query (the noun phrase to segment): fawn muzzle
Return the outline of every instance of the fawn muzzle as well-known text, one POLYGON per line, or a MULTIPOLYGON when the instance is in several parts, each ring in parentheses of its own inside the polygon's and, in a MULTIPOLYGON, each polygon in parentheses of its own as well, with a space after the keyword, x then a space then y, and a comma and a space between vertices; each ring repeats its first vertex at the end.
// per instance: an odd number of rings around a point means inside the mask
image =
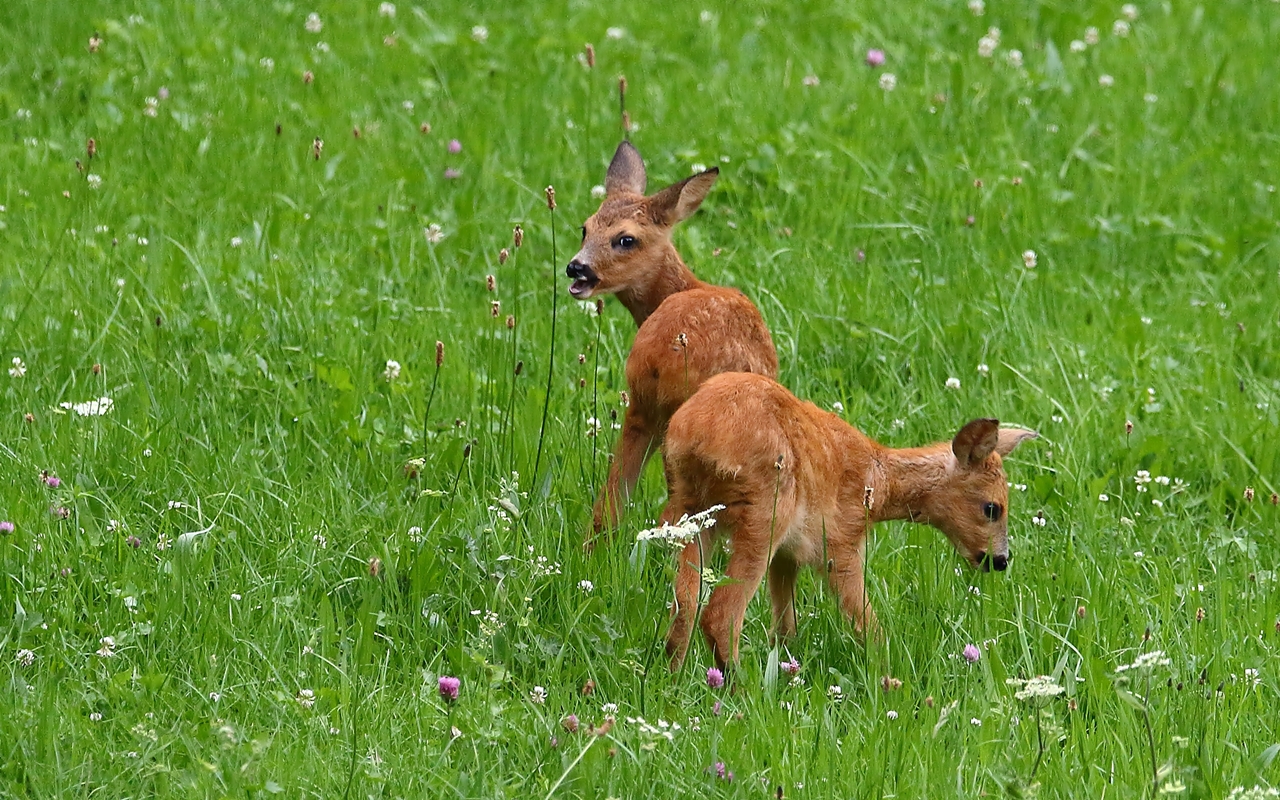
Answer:
POLYGON ((1002 554, 991 555, 985 552, 979 552, 976 556, 976 561, 983 571, 1005 571, 1008 566, 1009 556, 1002 554))
POLYGON ((592 289, 599 284, 600 279, 588 265, 574 259, 566 266, 566 275, 573 280, 569 288, 570 295, 578 299, 583 299, 589 297, 592 289))

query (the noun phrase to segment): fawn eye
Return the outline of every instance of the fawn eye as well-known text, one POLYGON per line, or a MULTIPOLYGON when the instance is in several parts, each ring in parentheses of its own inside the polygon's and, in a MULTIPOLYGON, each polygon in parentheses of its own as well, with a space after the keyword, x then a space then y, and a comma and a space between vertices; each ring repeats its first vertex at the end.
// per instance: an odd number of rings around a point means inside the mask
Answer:
POLYGON ((624 249, 630 249, 635 247, 638 243, 637 239, 630 235, 622 235, 615 239, 613 243, 615 248, 624 249))
POLYGON ((1003 508, 997 503, 988 502, 983 505, 983 514, 990 522, 998 522, 1003 513, 1003 508))

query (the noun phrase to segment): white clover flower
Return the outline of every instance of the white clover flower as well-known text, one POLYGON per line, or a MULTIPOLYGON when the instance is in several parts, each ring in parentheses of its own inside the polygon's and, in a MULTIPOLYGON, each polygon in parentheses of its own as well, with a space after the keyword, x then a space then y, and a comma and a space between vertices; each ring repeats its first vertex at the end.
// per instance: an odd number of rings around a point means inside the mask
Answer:
POLYGON ((967 6, 969 11, 975 16, 983 16, 985 12, 985 3, 981 0, 969 0, 967 6))
POLYGON ((74 403, 64 402, 59 404, 60 408, 73 411, 80 416, 102 416, 108 413, 113 409, 114 401, 109 397, 102 397, 95 400, 91 400, 79 403, 74 403))
POLYGON ((898 712, 895 710, 887 710, 886 715, 887 719, 891 721, 898 719, 898 712))
MULTIPOLYGON (((153 118, 157 117, 158 113, 158 99, 154 97, 146 97, 143 112, 145 116, 153 118)), ((265 65, 269 72, 274 66, 273 61, 269 66, 265 65)), ((271 59, 265 59, 267 62, 271 59)))
POLYGON ((96 651, 96 655, 103 658, 109 658, 115 655, 114 649, 116 645, 113 637, 109 636, 105 636, 100 638, 100 648, 96 651))
POLYGON ((1109 495, 1105 493, 1101 493, 1098 498, 1100 502, 1109 502, 1109 495))
POLYGON ((590 594, 594 590, 594 586, 593 582, 587 579, 583 579, 578 584, 578 588, 584 593, 590 594))
POLYGON ((445 237, 445 233, 440 225, 435 223, 430 223, 423 231, 426 241, 430 244, 434 245, 440 243, 445 237))
POLYGON ((388 382, 393 382, 398 379, 401 373, 401 366, 399 362, 389 358, 386 363, 383 375, 384 379, 388 382))
MULTIPOLYGON (((275 63, 273 59, 269 57, 263 57, 259 60, 259 64, 266 72, 272 72, 275 67, 275 63)), ((153 109, 155 104, 151 102, 154 98, 147 98, 148 106, 153 109)), ((149 116, 155 116, 154 110, 149 116)))
POLYGON ((545 703, 547 696, 547 690, 543 687, 539 685, 535 685, 529 694, 531 702, 541 705, 545 703))
POLYGON ((387 2, 382 2, 379 6, 379 15, 385 17, 394 19, 396 16, 396 7, 393 3, 387 2))
POLYGON ((715 21, 715 17, 714 13, 708 10, 704 10, 700 12, 699 19, 702 24, 709 24, 715 21))
POLYGON ((961 387, 961 383, 959 379, 955 377, 948 377, 945 382, 945 388, 951 390, 959 390, 961 387))
POLYGON ((896 74, 889 72, 885 72, 880 76, 879 83, 880 88, 886 92, 893 92, 896 88, 897 83, 896 74))
POLYGON ((1122 6, 1121 11, 1122 15, 1129 21, 1136 21, 1139 15, 1139 11, 1136 5, 1131 3, 1127 3, 1122 6))
POLYGON ((987 58, 992 58, 998 46, 998 40, 988 36, 984 36, 979 39, 978 46, 978 53, 980 57, 987 58))
POLYGON ((831 701, 835 702, 839 702, 843 700, 844 695, 841 687, 837 684, 828 686, 828 696, 831 701))
POLYGON ((602 185, 596 185, 592 187, 590 194, 592 198, 598 200, 602 200, 607 194, 606 188, 602 185))
POLYGON ((297 694, 296 699, 300 706, 305 709, 309 709, 313 707, 315 702, 315 695, 313 690, 304 688, 299 690, 297 694))
POLYGON ((1088 46, 1084 41, 1076 39, 1078 40, 1072 40, 1069 45, 1069 52, 1076 53, 1084 52, 1088 46))
POLYGON ((1116 20, 1113 25, 1113 34, 1120 38, 1127 38, 1131 31, 1130 24, 1124 20, 1116 20))
POLYGON ((484 43, 489 38, 489 31, 485 25, 474 25, 471 31, 471 35, 474 40, 479 43, 484 43))
POLYGON ((1103 88, 1112 88, 1115 82, 1114 77, 1108 74, 1101 74, 1098 79, 1099 86, 1103 88))
POLYGON ((692 515, 685 514, 673 525, 665 522, 660 526, 640 531, 636 537, 638 541, 657 540, 675 547, 681 547, 691 541, 703 530, 713 527, 716 523, 714 514, 726 508, 718 504, 692 515))
POLYGON ((1234 788, 1227 796, 1227 800, 1266 800, 1269 798, 1280 798, 1280 790, 1269 787, 1262 787, 1259 785, 1255 785, 1251 788, 1247 789, 1242 786, 1234 788))
POLYGON ((620 27, 609 27, 606 31, 607 38, 615 40, 621 40, 626 34, 625 29, 620 27))
POLYGON ((1085 42, 1090 46, 1099 44, 1100 36, 1098 29, 1091 26, 1086 28, 1084 36, 1085 42))
POLYGON ((820 78, 816 75, 811 74, 803 76, 802 80, 802 85, 808 87, 817 87, 820 83, 820 78))
POLYGON ((970 724, 976 727, 981 727, 983 723, 980 718, 975 717, 970 719, 970 724))
POLYGON ((1012 678, 1005 681, 1006 685, 1018 687, 1018 691, 1015 692, 1015 699, 1021 701, 1051 698, 1063 693, 1065 689, 1061 686, 1050 676, 1041 675, 1028 679, 1020 679, 1012 678))
POLYGON ((1016 68, 1021 68, 1023 65, 1023 53, 1017 49, 1012 49, 1007 53, 1006 58, 1011 65, 1016 68))
POLYGON ((604 703, 601 708, 603 714, 607 716, 612 716, 617 714, 619 710, 618 704, 614 703, 604 703))
POLYGON ((9 369, 9 375, 13 378, 20 378, 26 375, 26 366, 20 357, 16 356, 12 360, 12 365, 9 369))
POLYGON ((16 662, 23 667, 29 667, 35 662, 35 655, 33 651, 29 649, 19 649, 16 654, 16 662))
POLYGON ((1117 668, 1116 672, 1121 673, 1132 670, 1145 673, 1149 673, 1158 667, 1170 666, 1171 661, 1163 651, 1156 650, 1138 656, 1131 664, 1123 665, 1117 668))
POLYGON ((307 17, 304 26, 306 31, 315 34, 321 33, 323 27, 323 23, 318 13, 312 12, 307 17))
POLYGON ((1029 249, 1022 252, 1022 259, 1025 266, 1029 269, 1035 268, 1038 262, 1037 253, 1033 250, 1029 249))
POLYGON ((86 183, 90 189, 99 189, 102 183, 102 179, 98 174, 91 173, 86 176, 86 183))

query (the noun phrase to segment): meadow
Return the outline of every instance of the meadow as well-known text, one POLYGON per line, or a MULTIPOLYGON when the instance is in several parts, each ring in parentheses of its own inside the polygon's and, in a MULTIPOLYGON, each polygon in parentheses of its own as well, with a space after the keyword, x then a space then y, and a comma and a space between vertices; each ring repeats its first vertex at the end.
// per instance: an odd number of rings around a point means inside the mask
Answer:
POLYGON ((0 522, 0 796, 306 796, 666 798, 675 797, 1263 797, 1279 795, 1280 512, 1280 93, 1274 74, 1280 3, 1256 0, 1054 3, 956 2, 564 3, 356 2, 12 2, 0 19, 0 522), (894 522, 873 533, 867 584, 887 638, 861 644, 816 575, 801 576, 798 636, 776 647, 765 592, 749 606, 739 670, 713 689, 702 642, 672 676, 662 649, 675 562, 669 550, 635 538, 662 509, 664 481, 654 458, 617 534, 588 555, 581 547, 615 439, 633 320, 617 302, 575 303, 564 274, 622 131, 617 82, 625 74, 631 139, 647 160, 651 191, 712 165, 721 175, 699 213, 676 229, 675 244, 699 278, 739 288, 758 304, 774 336, 785 386, 895 447, 948 439, 967 420, 986 415, 1040 431, 1010 459, 1010 570, 973 572, 935 530, 894 522))

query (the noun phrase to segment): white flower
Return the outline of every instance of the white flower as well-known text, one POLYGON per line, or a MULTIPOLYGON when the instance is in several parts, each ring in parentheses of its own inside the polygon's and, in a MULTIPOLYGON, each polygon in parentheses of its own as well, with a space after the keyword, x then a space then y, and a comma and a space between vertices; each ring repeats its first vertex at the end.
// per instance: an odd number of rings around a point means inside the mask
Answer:
POLYGON ((439 243, 446 237, 440 224, 432 223, 423 230, 426 241, 430 244, 434 245, 439 243))
POLYGON ((1131 3, 1127 3, 1122 6, 1121 11, 1122 15, 1129 21, 1135 21, 1139 15, 1139 11, 1136 5, 1131 3))
POLYGON ((830 685, 828 688, 828 697, 834 702, 840 702, 843 698, 843 693, 842 688, 838 685, 830 685))
POLYGON ((1012 49, 1007 54, 1006 58, 1013 67, 1020 68, 1023 66, 1023 55, 1021 51, 1016 49, 1012 49))
POLYGON ((971 725, 978 727, 982 727, 982 719, 975 717, 970 720, 971 725))
POLYGON ((1171 665, 1171 660, 1167 657, 1163 651, 1156 650, 1141 655, 1136 658, 1133 663, 1121 666, 1116 669, 1117 673, 1133 670, 1143 672, 1149 672, 1158 667, 1167 666, 1171 665))
POLYGON ((591 190, 591 196, 593 199, 600 200, 604 198, 607 193, 606 188, 602 185, 594 185, 591 190))
POLYGON ((895 91, 897 81, 894 73, 886 72, 880 76, 879 83, 880 88, 887 92, 895 91))
POLYGON ((591 580, 583 579, 578 584, 578 588, 585 593, 591 593, 594 589, 594 585, 591 580))
POLYGON ((1161 475, 1154 478, 1154 482, 1158 484, 1166 486, 1170 484, 1170 478, 1166 476, 1161 475))
POLYGON ((961 387, 961 383, 959 379, 955 377, 948 377, 945 383, 945 388, 952 390, 959 390, 961 387))
POLYGON ((624 28, 618 27, 609 27, 606 31, 607 38, 615 40, 620 40, 625 36, 626 32, 624 28))
POLYGON ((607 716, 615 715, 619 711, 619 706, 615 703, 605 703, 601 709, 603 714, 607 716))
POLYGON ((543 687, 536 684, 530 692, 530 701, 538 705, 545 704, 547 694, 547 690, 543 687))
POLYGON ((1070 41, 1069 48, 1070 52, 1075 53, 1084 52, 1087 48, 1088 45, 1083 41, 1078 39, 1070 41))
POLYGON ((89 716, 90 721, 94 722, 98 722, 102 720, 102 714, 98 712, 92 712, 89 716))
POLYGON ((1098 498, 1100 502, 1109 502, 1109 495, 1105 493, 1101 493, 1098 498))
POLYGON ((995 51, 998 47, 998 40, 989 36, 984 36, 979 40, 978 47, 978 54, 984 58, 989 58, 993 57, 995 51))
POLYGON ((1158 508, 1163 508, 1163 501, 1158 499, 1154 498, 1152 500, 1152 505, 1158 508))
POLYGON ((394 382, 400 376, 401 370, 401 365, 397 360, 388 359, 386 363, 383 375, 384 379, 388 382, 394 382))
POLYGON ((802 80, 802 85, 809 87, 817 87, 820 83, 820 78, 816 75, 811 74, 803 77, 802 80))
POLYGON ((1242 786, 1234 788, 1227 796, 1226 800, 1267 800, 1267 798, 1280 798, 1280 790, 1273 788, 1256 785, 1251 788, 1247 789, 1242 786))
POLYGON ((1145 93, 1143 97, 1144 101, 1149 104, 1153 104, 1157 102, 1159 98, 1157 94, 1151 93, 1145 93))
POLYGON ((898 712, 895 710, 888 710, 886 714, 887 719, 894 720, 898 719, 898 712))
POLYGON ((1133 555, 1134 555, 1135 559, 1141 560, 1145 554, 1143 551, 1139 550, 1140 551, 1134 551, 1133 555))
POLYGON ((838 401, 834 401, 832 405, 834 411, 839 414, 844 412, 844 407, 842 403, 838 401))
POLYGON ((313 33, 320 33, 323 28, 323 23, 318 13, 311 12, 306 19, 305 26, 306 31, 313 33))
POLYGON ((691 541, 703 530, 713 527, 716 521, 713 515, 719 511, 724 510, 725 506, 717 504, 701 512, 692 515, 684 514, 674 525, 664 522, 661 526, 640 531, 636 537, 638 541, 659 540, 676 547, 680 547, 691 541))
POLYGON ((304 688, 299 690, 297 694, 296 699, 300 706, 305 709, 309 709, 313 707, 315 700, 315 695, 313 690, 304 688))
POLYGON ((90 189, 95 189, 100 188, 102 181, 101 176, 91 173, 87 175, 86 180, 87 184, 90 189))
POLYGON ((489 32, 486 26, 482 25, 475 25, 471 31, 471 36, 476 42, 483 43, 489 38, 489 32))
POLYGON ((325 41, 320 41, 316 43, 315 48, 318 52, 327 53, 330 51, 330 47, 325 41))
POLYGON ((1108 74, 1099 75, 1098 82, 1100 87, 1105 88, 1110 88, 1114 86, 1114 77, 1108 74))
POLYGON ((74 403, 65 402, 58 404, 61 409, 73 410, 78 416, 101 416, 107 414, 113 409, 114 401, 108 397, 102 397, 96 400, 91 400, 79 403, 74 403))
POLYGON ((1034 525, 1041 527, 1045 527, 1047 524, 1047 519, 1042 512, 1038 512, 1031 520, 1034 525))
POLYGON ((1037 267, 1037 253, 1033 250, 1029 249, 1022 252, 1022 258, 1025 266, 1030 269, 1037 267))
POLYGON ((1116 20, 1113 25, 1113 34, 1120 38, 1126 38, 1129 36, 1131 29, 1130 24, 1124 20, 1116 20))
POLYGON ((402 102, 402 108, 407 112, 412 113, 415 108, 415 103, 411 100, 406 100, 402 102))
POLYGON ((715 21, 715 16, 712 11, 706 10, 700 11, 699 19, 702 24, 709 24, 715 21))
POLYGON ((217 703, 221 698, 220 693, 214 691, 209 693, 209 698, 212 702, 217 703))
POLYGON ((16 113, 16 117, 19 119, 30 120, 32 117, 32 113, 29 109, 23 108, 19 108, 16 113))
POLYGON ((1091 26, 1086 28, 1084 38, 1085 42, 1090 46, 1098 44, 1100 37, 1098 29, 1091 26))
POLYGON ((1006 679, 1005 684, 1020 688, 1015 693, 1015 699, 1022 701, 1032 699, 1051 698, 1065 692, 1064 688, 1056 683, 1052 677, 1043 675, 1027 679, 1006 679))
POLYGON ((100 639, 100 648, 95 652, 99 657, 108 658, 114 656, 115 642, 112 636, 105 636, 100 639))
MULTIPOLYGON (((274 60, 269 57, 263 57, 259 60, 259 64, 266 72, 271 72, 274 70, 275 64, 274 60)), ((150 101, 154 98, 148 98, 148 105, 154 107, 154 106, 150 101)), ((155 114, 151 112, 150 116, 155 116, 155 114)))
POLYGON ((138 237, 136 241, 139 246, 149 246, 149 240, 144 237, 138 237))
POLYGON ((379 14, 384 17, 391 18, 395 18, 396 14, 396 7, 393 3, 387 2, 382 2, 379 6, 379 14))
POLYGON ((19 649, 16 654, 16 660, 22 667, 29 667, 35 662, 35 655, 33 651, 29 649, 19 649))
POLYGON ((969 11, 975 16, 983 16, 985 12, 985 5, 983 0, 969 0, 967 6, 969 11))
POLYGON ((16 356, 12 360, 12 365, 9 370, 9 373, 12 378, 22 378, 26 373, 26 366, 20 357, 16 356))

